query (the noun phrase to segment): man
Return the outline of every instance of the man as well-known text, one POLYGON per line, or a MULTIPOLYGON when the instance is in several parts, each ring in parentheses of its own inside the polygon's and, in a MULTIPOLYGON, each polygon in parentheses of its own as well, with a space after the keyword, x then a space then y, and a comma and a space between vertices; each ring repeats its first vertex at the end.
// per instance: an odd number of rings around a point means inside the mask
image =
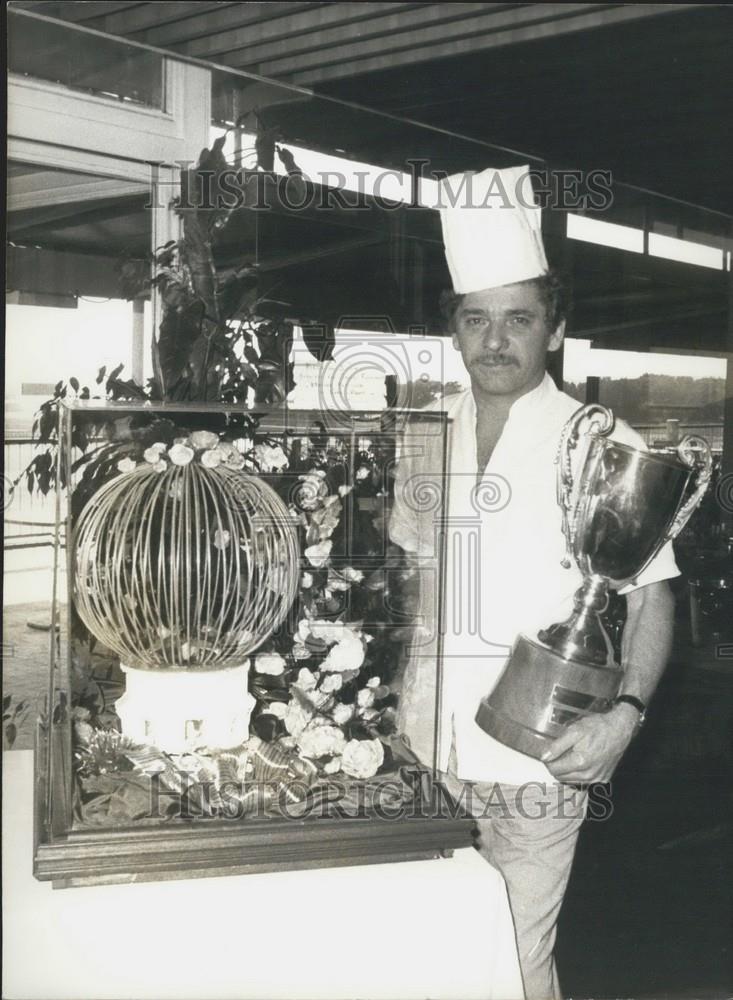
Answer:
MULTIPOLYGON (((667 660, 672 635, 673 601, 666 580, 678 573, 670 544, 665 547, 640 576, 635 587, 626 587, 628 611, 624 636, 622 697, 607 714, 590 716, 569 726, 539 761, 506 747, 483 732, 474 721, 480 699, 495 686, 513 641, 520 632, 533 636, 543 627, 567 617, 582 579, 577 567, 563 568, 564 542, 555 491, 556 455, 562 428, 580 404, 557 389, 545 369, 548 354, 561 348, 565 329, 563 294, 558 281, 548 270, 539 228, 539 209, 527 200, 526 167, 471 175, 470 203, 441 210, 446 252, 455 292, 448 305, 453 342, 469 373, 472 389, 432 406, 446 409, 449 417, 448 545, 444 583, 443 672, 437 766, 454 795, 468 804, 477 820, 481 852, 506 878, 527 1000, 561 996, 552 954, 556 925, 587 800, 585 784, 608 781, 635 733, 667 660), (488 207, 498 177, 512 204, 488 207), (473 547, 462 544, 469 531, 473 547)), ((390 533, 392 540, 418 559, 431 554, 433 529, 409 498, 429 459, 429 448, 404 450, 398 471, 390 533)), ((437 697, 429 646, 411 656, 403 686, 401 723, 415 750, 428 762, 430 751, 431 702, 437 697)), ((619 420, 612 437, 643 450, 642 438, 619 420)), ((422 612, 435 629, 437 598, 424 590, 422 612)))

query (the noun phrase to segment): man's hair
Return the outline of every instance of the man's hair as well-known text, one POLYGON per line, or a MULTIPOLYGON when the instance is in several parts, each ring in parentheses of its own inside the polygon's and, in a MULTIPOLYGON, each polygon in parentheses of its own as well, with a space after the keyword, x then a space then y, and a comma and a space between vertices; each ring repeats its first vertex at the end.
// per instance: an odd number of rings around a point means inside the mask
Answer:
MULTIPOLYGON (((523 283, 536 285, 543 300, 547 317, 553 331, 566 319, 568 308, 568 294, 567 285, 558 271, 551 268, 547 274, 530 279, 523 283)), ((452 331, 456 312, 465 295, 444 290, 440 297, 440 311, 452 331)))

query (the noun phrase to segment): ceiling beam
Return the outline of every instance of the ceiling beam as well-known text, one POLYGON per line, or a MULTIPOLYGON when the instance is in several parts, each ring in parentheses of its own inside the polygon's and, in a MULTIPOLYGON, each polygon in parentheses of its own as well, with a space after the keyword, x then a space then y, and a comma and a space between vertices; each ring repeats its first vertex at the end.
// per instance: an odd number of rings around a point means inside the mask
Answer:
POLYGON ((269 60, 247 68, 267 76, 284 79, 296 85, 311 86, 332 80, 470 53, 479 52, 513 44, 561 36, 573 32, 586 31, 643 18, 673 13, 700 6, 695 4, 578 5, 574 4, 530 5, 548 12, 556 9, 556 14, 537 14, 532 23, 518 26, 516 16, 505 26, 500 26, 488 16, 458 24, 458 31, 434 30, 426 38, 422 33, 412 32, 407 36, 366 44, 363 48, 356 43, 334 51, 331 59, 302 58, 269 60), (601 9, 588 10, 590 6, 601 9))
MULTIPOLYGON (((258 26, 257 31, 249 32, 244 43, 237 43, 233 32, 217 37, 217 48, 213 48, 214 37, 183 45, 180 50, 188 55, 211 58, 224 59, 228 65, 240 67, 262 64, 265 60, 281 58, 285 49, 289 60, 307 53, 328 53, 349 43, 362 47, 371 39, 411 38, 415 31, 476 18, 477 9, 490 5, 454 2, 450 4, 371 4, 371 16, 355 30, 354 21, 345 19, 327 26, 317 26, 312 18, 303 17, 303 28, 292 34, 293 18, 258 26), (402 6, 403 10, 395 10, 395 6, 402 6)), ((499 7, 508 6, 496 4, 490 6, 499 7)))
MULTIPOLYGON (((241 14, 236 27, 203 37, 177 46, 177 52, 199 58, 211 59, 222 54, 278 41, 280 52, 288 50, 291 45, 297 49, 301 38, 306 35, 309 39, 319 38, 320 32, 328 28, 341 27, 348 39, 360 38, 364 28, 360 25, 368 25, 375 17, 389 12, 399 19, 403 12, 434 5, 415 3, 352 3, 317 4, 315 9, 301 9, 287 16, 274 19, 254 19, 252 24, 242 24, 241 14)), ((227 59, 227 64, 236 65, 240 63, 227 59)), ((485 4, 473 4, 475 8, 485 4)))
POLYGON ((84 23, 93 19, 124 11, 130 12, 133 8, 144 7, 145 3, 140 0, 127 0, 127 2, 116 2, 116 0, 88 0, 84 3, 77 0, 42 0, 42 2, 20 2, 13 5, 27 10, 74 23, 84 23))
MULTIPOLYGON (((93 19, 85 18, 85 24, 103 31, 128 37, 160 27, 181 22, 185 23, 194 17, 205 18, 211 13, 222 7, 240 7, 240 4, 219 3, 218 0, 198 0, 194 3, 166 0, 149 0, 133 10, 114 12, 107 12, 93 19)), ((263 5, 255 4, 258 8, 263 5)))
MULTIPOLYGON (((182 44, 201 38, 250 26, 250 30, 265 20, 268 22, 285 19, 290 15, 326 6, 323 2, 285 2, 281 3, 226 3, 218 4, 217 9, 203 14, 193 13, 184 20, 148 29, 137 39, 148 44, 166 47, 175 47, 177 51, 182 51, 182 44)), ((191 4, 192 9, 197 5, 191 4)))

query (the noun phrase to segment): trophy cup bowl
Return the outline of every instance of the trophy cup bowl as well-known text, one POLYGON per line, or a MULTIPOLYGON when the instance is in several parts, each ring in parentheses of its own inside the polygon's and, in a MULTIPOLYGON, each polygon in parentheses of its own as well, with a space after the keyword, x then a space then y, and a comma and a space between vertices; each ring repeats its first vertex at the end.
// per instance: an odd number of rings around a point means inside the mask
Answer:
POLYGON ((559 503, 567 549, 563 565, 569 568, 573 557, 584 578, 574 598, 575 609, 568 619, 540 631, 536 639, 519 634, 495 689, 480 702, 475 722, 488 734, 512 748, 538 759, 569 723, 592 713, 609 711, 620 687, 624 671, 615 661, 613 648, 599 617, 608 604, 608 591, 632 584, 666 542, 676 537, 704 496, 712 474, 712 457, 706 440, 688 434, 673 453, 652 453, 621 444, 608 436, 615 425, 612 412, 596 403, 579 408, 564 427, 557 458, 559 503), (582 438, 587 447, 574 476, 572 454, 582 438), (581 436, 581 426, 589 426, 581 436))

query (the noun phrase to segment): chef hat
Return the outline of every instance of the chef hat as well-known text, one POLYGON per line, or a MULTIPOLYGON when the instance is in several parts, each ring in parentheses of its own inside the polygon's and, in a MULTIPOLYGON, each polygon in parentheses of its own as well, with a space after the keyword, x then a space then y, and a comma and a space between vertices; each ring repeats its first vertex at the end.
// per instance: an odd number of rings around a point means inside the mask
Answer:
POLYGON ((547 273, 548 269, 541 233, 541 210, 535 200, 527 165, 500 170, 491 168, 479 173, 471 172, 451 176, 440 182, 440 211, 446 257, 455 293, 463 294, 531 279, 547 273))

